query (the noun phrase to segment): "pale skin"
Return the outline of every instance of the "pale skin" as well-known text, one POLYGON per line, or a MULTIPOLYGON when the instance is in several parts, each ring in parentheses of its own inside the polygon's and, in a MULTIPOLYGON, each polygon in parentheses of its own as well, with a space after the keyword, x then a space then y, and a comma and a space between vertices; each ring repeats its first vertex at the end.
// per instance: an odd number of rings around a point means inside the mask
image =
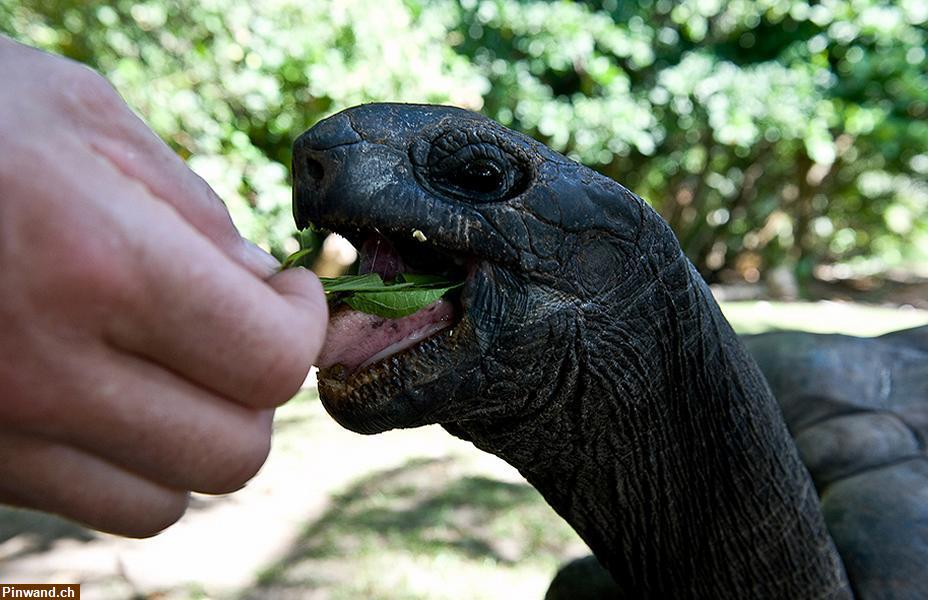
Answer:
POLYGON ((328 310, 317 278, 301 268, 278 273, 277 261, 239 236, 219 198, 127 106, 104 78, 79 64, 0 38, 0 340, 0 502, 56 513, 101 530, 129 536, 153 536, 184 514, 190 492, 225 493, 241 488, 261 467, 269 451, 273 410, 296 394, 323 342, 328 310))

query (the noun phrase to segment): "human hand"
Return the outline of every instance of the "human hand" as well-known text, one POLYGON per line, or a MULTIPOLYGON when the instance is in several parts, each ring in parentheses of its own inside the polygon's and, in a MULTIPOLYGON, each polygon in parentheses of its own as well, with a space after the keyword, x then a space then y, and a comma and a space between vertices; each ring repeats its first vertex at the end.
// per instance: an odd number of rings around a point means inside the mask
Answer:
POLYGON ((189 490, 220 494, 239 488, 261 467, 269 450, 272 409, 295 394, 322 344, 328 312, 317 278, 301 268, 277 273, 277 261, 240 237, 217 195, 138 119, 103 78, 83 66, 0 38, 0 270, 0 502, 57 513, 102 530, 130 536, 151 536, 180 518, 186 507, 189 490))

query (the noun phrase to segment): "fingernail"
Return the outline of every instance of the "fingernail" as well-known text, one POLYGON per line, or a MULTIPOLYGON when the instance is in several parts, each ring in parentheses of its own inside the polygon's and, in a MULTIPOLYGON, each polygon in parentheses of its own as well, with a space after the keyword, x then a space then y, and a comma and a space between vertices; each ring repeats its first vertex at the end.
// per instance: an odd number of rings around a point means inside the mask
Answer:
POLYGON ((280 269, 280 263, 270 254, 249 240, 243 238, 244 258, 248 266, 254 269, 264 275, 270 275, 280 269))

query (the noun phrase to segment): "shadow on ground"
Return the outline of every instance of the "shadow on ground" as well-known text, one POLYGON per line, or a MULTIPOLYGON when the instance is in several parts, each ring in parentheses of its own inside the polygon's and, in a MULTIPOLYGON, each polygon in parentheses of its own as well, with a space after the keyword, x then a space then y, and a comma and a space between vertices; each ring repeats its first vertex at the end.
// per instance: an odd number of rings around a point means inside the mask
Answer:
POLYGON ((97 534, 65 519, 32 511, 0 506, 0 562, 32 554, 47 552, 56 543, 63 540, 72 540, 83 544, 97 538, 97 534))
POLYGON ((577 537, 553 512, 536 491, 528 485, 464 472, 454 458, 412 460, 398 468, 380 472, 360 481, 333 500, 333 508, 309 525, 284 559, 263 572, 256 587, 244 594, 242 598, 487 598, 479 589, 501 579, 493 597, 520 585, 543 589, 568 549, 576 554, 577 537))
MULTIPOLYGON (((53 550, 56 545, 63 542, 87 543, 101 538, 100 533, 58 516, 25 509, 14 508, 0 505, 0 575, 4 574, 3 566, 6 561, 42 554, 53 550)), ((188 514, 207 512, 234 500, 233 495, 213 496, 194 494, 189 501, 188 514)))

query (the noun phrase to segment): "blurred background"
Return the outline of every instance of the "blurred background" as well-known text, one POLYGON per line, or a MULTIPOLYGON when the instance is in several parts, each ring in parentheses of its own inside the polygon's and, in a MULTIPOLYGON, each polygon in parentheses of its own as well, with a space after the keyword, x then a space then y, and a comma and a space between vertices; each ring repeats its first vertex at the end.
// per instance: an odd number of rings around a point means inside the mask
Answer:
MULTIPOLYGON (((928 6, 923 0, 732 0, 549 2, 506 0, 299 0, 95 3, 72 0, 0 0, 0 33, 90 65, 108 77, 130 105, 221 194, 243 234, 281 257, 296 249, 288 180, 291 141, 311 124, 343 108, 369 100, 448 103, 477 110, 614 178, 648 200, 674 227, 686 251, 719 296, 730 319, 743 333, 785 327, 868 335, 928 322, 928 6)), ((198 498, 183 523, 153 541, 124 541, 25 511, 0 511, 0 581, 81 581, 92 598, 540 598, 559 561, 584 553, 583 545, 512 470, 434 428, 363 438, 340 430, 321 412, 311 383, 278 417, 279 434, 269 465, 247 490, 227 498, 198 498)))

